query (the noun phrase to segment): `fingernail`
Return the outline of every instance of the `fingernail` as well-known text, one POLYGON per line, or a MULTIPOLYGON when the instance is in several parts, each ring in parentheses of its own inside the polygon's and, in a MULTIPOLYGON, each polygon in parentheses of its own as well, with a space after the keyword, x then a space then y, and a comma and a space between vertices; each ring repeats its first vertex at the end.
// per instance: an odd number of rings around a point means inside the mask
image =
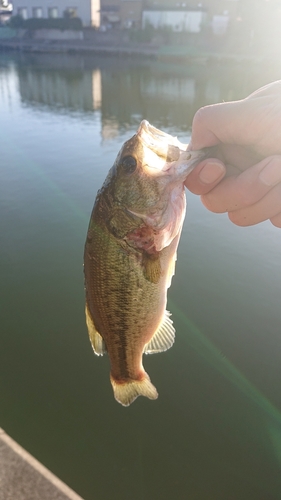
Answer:
POLYGON ((208 162, 199 173, 199 177, 201 181, 202 182, 206 184, 210 184, 218 180, 222 175, 225 171, 224 165, 219 163, 213 162, 208 162))
POLYGON ((278 183, 281 182, 281 163, 276 161, 272 161, 267 164, 267 166, 260 172, 259 177, 259 179, 264 185, 269 186, 273 186, 278 183))

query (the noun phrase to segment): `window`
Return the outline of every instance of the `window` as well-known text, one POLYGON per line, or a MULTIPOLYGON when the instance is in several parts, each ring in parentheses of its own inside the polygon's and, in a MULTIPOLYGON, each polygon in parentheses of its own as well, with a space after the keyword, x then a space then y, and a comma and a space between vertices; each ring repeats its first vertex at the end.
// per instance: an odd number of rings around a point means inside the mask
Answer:
POLYGON ((77 17, 77 8, 75 7, 69 7, 65 9, 64 13, 64 17, 68 18, 72 18, 77 17))
POLYGON ((50 7, 48 10, 48 16, 51 18, 57 18, 58 16, 58 8, 56 7, 50 7))
POLYGON ((43 12, 41 7, 34 7, 32 10, 32 16, 35 18, 42 18, 43 16, 43 12))
POLYGON ((28 15, 27 17, 27 8, 25 7, 20 7, 22 8, 18 8, 18 15, 20 15, 23 19, 27 19, 28 15))

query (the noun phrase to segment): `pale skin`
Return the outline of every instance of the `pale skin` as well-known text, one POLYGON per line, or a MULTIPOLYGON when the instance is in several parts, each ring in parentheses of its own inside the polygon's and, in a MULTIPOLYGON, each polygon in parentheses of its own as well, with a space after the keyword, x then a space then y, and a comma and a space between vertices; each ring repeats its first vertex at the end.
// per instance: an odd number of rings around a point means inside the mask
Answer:
POLYGON ((198 110, 193 119, 191 142, 189 148, 193 150, 214 146, 212 157, 200 162, 188 176, 185 183, 186 187, 193 193, 201 195, 202 202, 206 208, 215 213, 227 212, 229 219, 238 226, 250 226, 269 219, 274 226, 281 228, 281 80, 260 88, 243 100, 212 105, 204 107, 198 110))

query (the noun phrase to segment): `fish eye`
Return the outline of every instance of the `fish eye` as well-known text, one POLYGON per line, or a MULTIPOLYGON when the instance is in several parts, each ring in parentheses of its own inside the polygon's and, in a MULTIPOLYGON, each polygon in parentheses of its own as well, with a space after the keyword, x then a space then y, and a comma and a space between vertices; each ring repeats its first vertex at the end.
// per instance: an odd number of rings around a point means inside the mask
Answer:
POLYGON ((137 161, 133 156, 129 155, 128 156, 124 156, 121 161, 121 166, 127 174, 132 174, 136 169, 137 165, 137 161))

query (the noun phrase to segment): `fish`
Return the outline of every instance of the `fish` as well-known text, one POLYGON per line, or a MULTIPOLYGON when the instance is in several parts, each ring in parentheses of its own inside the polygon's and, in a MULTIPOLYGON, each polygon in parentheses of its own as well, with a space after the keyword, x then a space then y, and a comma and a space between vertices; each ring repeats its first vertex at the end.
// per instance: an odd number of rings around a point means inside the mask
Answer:
POLYGON ((108 353, 110 362, 110 379, 116 401, 127 407, 139 396, 144 396, 152 400, 157 399, 158 393, 142 363, 143 355, 164 352, 174 344, 175 330, 170 313, 166 310, 167 292, 175 271, 176 254, 186 210, 184 181, 191 170, 204 156, 203 151, 191 151, 175 137, 156 128, 144 119, 133 137, 125 142, 97 195, 91 215, 84 250, 84 266, 86 305, 86 322, 92 347, 96 355, 100 356, 108 353))

